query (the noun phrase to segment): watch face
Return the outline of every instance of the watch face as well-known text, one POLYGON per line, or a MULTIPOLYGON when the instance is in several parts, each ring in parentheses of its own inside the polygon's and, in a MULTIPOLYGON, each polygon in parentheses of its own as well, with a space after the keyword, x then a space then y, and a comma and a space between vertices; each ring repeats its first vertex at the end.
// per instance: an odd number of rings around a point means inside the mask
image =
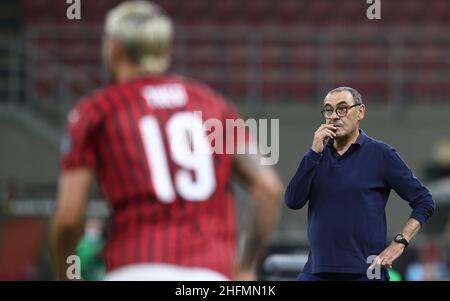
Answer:
POLYGON ((395 236, 395 240, 396 242, 400 242, 402 240, 403 236, 400 234, 399 234, 395 236))

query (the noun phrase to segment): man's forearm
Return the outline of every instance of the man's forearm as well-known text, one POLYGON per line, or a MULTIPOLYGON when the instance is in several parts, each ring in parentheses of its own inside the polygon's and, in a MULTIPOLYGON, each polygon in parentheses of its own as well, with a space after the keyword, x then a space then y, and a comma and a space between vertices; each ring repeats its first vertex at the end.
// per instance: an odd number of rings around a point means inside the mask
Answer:
POLYGON ((76 228, 74 227, 66 227, 59 222, 56 218, 52 223, 50 236, 51 244, 52 260, 55 276, 57 280, 67 280, 66 272, 67 268, 66 259, 71 255, 75 255, 76 247, 82 232, 82 225, 76 228))
POLYGON ((234 155, 234 171, 247 186, 252 199, 250 213, 250 221, 249 230, 237 263, 238 273, 244 272, 244 274, 248 272, 253 273, 255 265, 265 247, 270 235, 274 229, 278 220, 281 207, 280 202, 282 194, 282 184, 274 168, 260 165, 261 157, 259 154, 254 155, 250 154, 234 155))
POLYGON ((420 230, 421 226, 420 222, 413 218, 409 218, 407 222, 402 231, 403 234, 408 241, 409 243, 412 239, 417 233, 420 230))
POLYGON ((89 191, 94 178, 93 171, 84 168, 77 169, 65 172, 61 175, 59 183, 58 199, 56 209, 52 220, 50 232, 50 240, 54 269, 57 279, 63 280, 67 280, 66 273, 66 261, 68 256, 74 255, 78 241, 82 233, 84 221, 84 216, 87 204, 89 191))
POLYGON ((252 212, 250 228, 247 236, 244 242, 243 250, 240 263, 241 268, 248 269, 254 268, 254 266, 261 257, 261 252, 264 250, 268 240, 278 221, 280 209, 279 202, 280 194, 272 195, 264 194, 261 189, 254 189, 251 193, 254 200, 254 205, 251 211, 252 212))
POLYGON ((255 265, 261 257, 261 253, 264 249, 266 245, 271 232, 273 225, 277 222, 274 219, 262 221, 262 215, 255 216, 259 213, 255 213, 255 215, 252 219, 252 224, 249 231, 247 236, 244 242, 243 251, 240 264, 241 268, 248 269, 253 269, 255 265))

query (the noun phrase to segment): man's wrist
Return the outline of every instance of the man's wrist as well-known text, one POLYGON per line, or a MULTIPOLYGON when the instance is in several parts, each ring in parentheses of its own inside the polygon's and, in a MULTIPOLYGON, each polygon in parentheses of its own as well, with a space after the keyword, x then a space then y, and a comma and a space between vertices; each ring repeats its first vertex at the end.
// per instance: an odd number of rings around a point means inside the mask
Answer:
POLYGON ((312 147, 311 146, 311 151, 312 151, 317 154, 320 155, 322 154, 323 150, 321 151, 318 150, 312 147))
POLYGON ((323 155, 322 153, 317 153, 312 149, 311 149, 306 153, 306 157, 310 160, 316 164, 320 163, 320 161, 323 155))
POLYGON ((397 248, 402 248, 403 250, 407 248, 406 247, 404 244, 395 242, 396 241, 392 240, 391 245, 396 247, 397 248))
POLYGON ((395 235, 393 242, 404 246, 404 248, 408 247, 409 243, 409 241, 403 233, 400 233, 395 235))

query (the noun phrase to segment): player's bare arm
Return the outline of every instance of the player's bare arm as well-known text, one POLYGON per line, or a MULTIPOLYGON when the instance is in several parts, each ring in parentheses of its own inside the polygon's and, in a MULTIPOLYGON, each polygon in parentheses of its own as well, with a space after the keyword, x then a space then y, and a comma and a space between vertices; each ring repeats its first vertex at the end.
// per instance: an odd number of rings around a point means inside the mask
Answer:
POLYGON ((84 217, 90 189, 94 179, 94 175, 89 169, 83 168, 76 169, 64 172, 60 177, 57 204, 51 225, 50 234, 50 241, 52 254, 53 264, 55 275, 58 280, 67 280, 66 275, 66 260, 68 256, 75 254, 76 247, 82 232, 84 217))
POLYGON ((255 266, 269 238, 277 223, 279 217, 282 192, 282 184, 275 170, 270 166, 264 166, 260 165, 261 159, 259 155, 245 154, 235 154, 233 168, 237 176, 243 181, 251 195, 252 201, 252 214, 248 236, 244 244, 243 253, 238 264, 235 280, 255 280, 255 266))

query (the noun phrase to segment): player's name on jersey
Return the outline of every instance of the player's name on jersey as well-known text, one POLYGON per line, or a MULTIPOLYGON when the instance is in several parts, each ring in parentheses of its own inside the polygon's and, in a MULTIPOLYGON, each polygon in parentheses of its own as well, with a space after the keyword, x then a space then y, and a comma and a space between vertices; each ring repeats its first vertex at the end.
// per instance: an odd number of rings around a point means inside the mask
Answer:
POLYGON ((144 87, 143 91, 143 95, 147 103, 150 107, 157 108, 172 108, 181 107, 185 105, 188 97, 185 89, 182 85, 178 84, 163 84, 165 85, 152 86, 148 86, 144 87))

